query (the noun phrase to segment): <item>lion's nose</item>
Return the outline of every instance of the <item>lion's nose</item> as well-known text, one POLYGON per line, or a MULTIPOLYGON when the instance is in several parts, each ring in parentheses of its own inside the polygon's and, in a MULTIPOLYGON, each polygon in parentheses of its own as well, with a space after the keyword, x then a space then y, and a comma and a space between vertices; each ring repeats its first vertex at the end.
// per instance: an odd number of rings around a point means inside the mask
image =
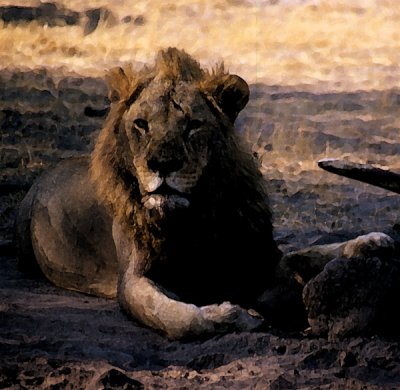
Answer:
POLYGON ((175 172, 179 170, 183 167, 183 161, 179 159, 174 157, 171 157, 167 159, 165 158, 151 158, 148 162, 148 168, 154 172, 158 172, 160 175, 164 176, 168 175, 170 173, 175 172))

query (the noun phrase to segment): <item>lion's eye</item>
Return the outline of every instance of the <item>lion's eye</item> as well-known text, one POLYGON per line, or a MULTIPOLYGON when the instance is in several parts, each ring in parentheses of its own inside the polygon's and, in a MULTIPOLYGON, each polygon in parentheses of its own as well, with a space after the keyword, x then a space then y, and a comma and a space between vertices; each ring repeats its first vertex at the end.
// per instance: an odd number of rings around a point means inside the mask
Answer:
POLYGON ((204 123, 200 120, 196 120, 190 120, 187 124, 185 132, 188 138, 189 138, 198 132, 199 132, 203 124, 204 123))
POLYGON ((145 120, 140 118, 136 119, 135 119, 133 123, 134 123, 134 127, 142 134, 147 133, 149 129, 148 124, 149 123, 145 120))

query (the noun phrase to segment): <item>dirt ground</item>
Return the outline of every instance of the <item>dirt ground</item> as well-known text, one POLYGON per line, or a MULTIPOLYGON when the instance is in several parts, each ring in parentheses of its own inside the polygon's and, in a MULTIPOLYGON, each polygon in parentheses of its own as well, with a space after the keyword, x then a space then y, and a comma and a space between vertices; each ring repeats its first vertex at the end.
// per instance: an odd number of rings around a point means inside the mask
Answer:
MULTIPOLYGON (((62 158, 89 153, 103 120, 96 112, 107 107, 106 89, 102 79, 70 77, 45 72, 20 72, 2 71, 0 77, 0 388, 21 389, 133 389, 148 388, 183 389, 187 388, 234 389, 400 389, 400 341, 373 335, 334 342, 300 333, 290 334, 269 328, 259 333, 232 334, 190 343, 169 342, 123 315, 115 301, 97 298, 58 289, 45 280, 28 278, 17 270, 12 238, 15 209, 35 177, 42 171, 62 158)), ((321 93, 316 89, 297 89, 254 84, 251 88, 251 101, 237 121, 238 130, 252 143, 269 184, 276 238, 284 252, 313 244, 347 239, 370 231, 397 232, 392 229, 398 219, 398 196, 379 189, 332 175, 318 170, 315 162, 322 157, 341 157, 397 168, 396 159, 400 149, 400 127, 397 119, 400 103, 400 90, 344 93, 321 93)))

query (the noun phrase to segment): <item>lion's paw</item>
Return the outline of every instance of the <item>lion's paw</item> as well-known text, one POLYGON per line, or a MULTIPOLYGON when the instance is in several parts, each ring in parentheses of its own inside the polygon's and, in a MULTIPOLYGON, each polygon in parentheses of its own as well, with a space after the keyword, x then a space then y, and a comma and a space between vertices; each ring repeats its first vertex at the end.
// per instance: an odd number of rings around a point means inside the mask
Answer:
POLYGON ((347 242, 344 248, 343 253, 344 257, 351 258, 355 257, 372 255, 379 250, 393 250, 395 245, 394 241, 391 237, 386 234, 379 232, 373 232, 368 234, 357 237, 354 239, 347 242))
POLYGON ((258 329, 263 324, 264 320, 262 316, 253 310, 246 310, 237 305, 234 305, 228 302, 223 303, 218 305, 217 304, 213 305, 205 306, 201 308, 202 313, 205 319, 210 321, 213 323, 216 333, 223 333, 231 331, 252 331, 258 329))

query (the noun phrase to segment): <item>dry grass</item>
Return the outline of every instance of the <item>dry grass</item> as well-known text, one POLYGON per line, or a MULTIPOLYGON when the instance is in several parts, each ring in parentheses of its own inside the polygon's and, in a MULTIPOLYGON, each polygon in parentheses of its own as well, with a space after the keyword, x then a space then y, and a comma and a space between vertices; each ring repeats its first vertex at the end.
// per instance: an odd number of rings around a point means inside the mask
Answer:
MULTIPOLYGON (((151 61, 155 53, 160 47, 175 46, 185 49, 200 60, 204 65, 209 66, 220 60, 224 60, 230 70, 243 76, 251 82, 285 85, 317 85, 321 88, 340 90, 367 89, 384 89, 396 85, 400 75, 400 3, 396 0, 322 0, 296 1, 282 0, 274 6, 263 0, 181 0, 167 1, 149 0, 113 1, 91 0, 87 2, 75 0, 60 0, 66 7, 76 10, 91 7, 106 6, 120 19, 126 16, 143 16, 145 22, 143 26, 119 23, 113 27, 101 26, 91 34, 84 37, 82 26, 48 28, 35 24, 0 27, 0 68, 46 66, 55 68, 62 67, 82 73, 102 73, 105 69, 117 64, 133 61, 138 63, 151 61)), ((29 1, 0 0, 0 5, 11 4, 25 4, 29 1)))
MULTIPOLYGON (((75 0, 58 0, 58 4, 77 11, 98 7, 108 7, 119 21, 126 16, 143 17, 144 25, 118 23, 112 27, 102 24, 92 33, 85 36, 83 25, 51 28, 35 23, 3 26, 0 30, 0 68, 29 68, 38 67, 59 68, 84 74, 100 74, 112 66, 127 62, 142 63, 152 61, 155 52, 161 47, 174 46, 185 49, 208 67, 223 59, 230 71, 240 74, 251 83, 260 82, 272 85, 292 85, 302 89, 312 88, 320 92, 324 90, 383 90, 397 86, 400 74, 400 3, 396 0, 281 0, 275 6, 264 0, 165 0, 138 0, 122 1, 90 0, 86 2, 75 0)), ((277 126, 268 142, 274 147, 272 151, 261 156, 264 170, 273 174, 284 169, 286 174, 295 176, 305 171, 314 171, 316 180, 321 173, 316 164, 317 159, 327 157, 350 158, 354 161, 376 161, 377 157, 360 147, 359 155, 330 147, 328 143, 324 151, 316 151, 314 138, 300 118, 294 127, 290 123, 294 119, 284 113, 283 115, 265 116, 264 122, 273 121, 277 126)), ((359 119, 366 122, 379 119, 381 115, 376 109, 373 113, 360 112, 334 113, 344 119, 359 119)), ((0 5, 37 5, 39 0, 0 0, 0 5)), ((392 156, 378 162, 396 168, 400 167, 400 163, 392 156)), ((329 119, 333 112, 329 110, 312 119, 322 122, 329 119)), ((348 132, 352 129, 339 127, 333 122, 332 133, 348 132)), ((262 152, 265 144, 252 141, 256 149, 262 152)), ((306 118, 309 108, 303 107, 302 117, 306 118)), ((400 126, 399 120, 391 126, 400 126)), ((259 131, 253 125, 251 132, 259 131)), ((354 135, 362 139, 362 134, 354 135)), ((259 107, 260 115, 264 108, 259 107)))

